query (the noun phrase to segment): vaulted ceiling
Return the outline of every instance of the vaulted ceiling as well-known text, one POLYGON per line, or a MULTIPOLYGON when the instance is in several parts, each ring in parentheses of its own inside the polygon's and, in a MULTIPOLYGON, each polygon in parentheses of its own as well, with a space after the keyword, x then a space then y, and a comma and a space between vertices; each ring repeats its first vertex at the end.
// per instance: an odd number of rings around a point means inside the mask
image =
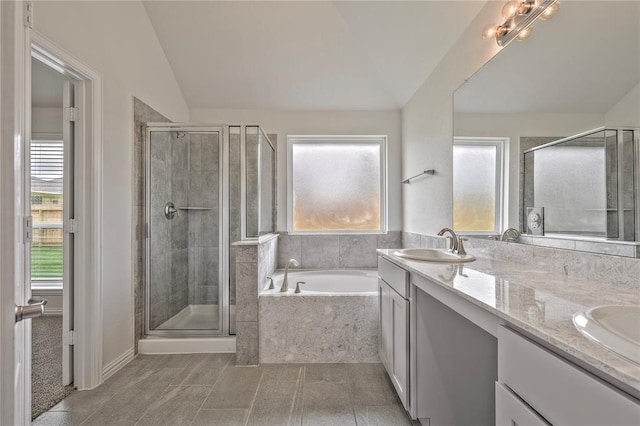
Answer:
POLYGON ((485 1, 255 1, 149 1, 144 4, 152 24, 190 108, 275 109, 395 109, 404 106, 483 6, 485 1))

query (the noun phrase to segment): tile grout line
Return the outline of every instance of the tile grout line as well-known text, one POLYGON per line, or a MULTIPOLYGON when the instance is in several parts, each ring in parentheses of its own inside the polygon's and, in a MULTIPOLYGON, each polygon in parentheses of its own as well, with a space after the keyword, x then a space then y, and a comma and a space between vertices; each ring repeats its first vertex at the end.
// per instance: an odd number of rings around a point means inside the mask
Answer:
POLYGON ((234 357, 235 356, 230 356, 225 365, 211 387, 211 388, 203 400, 200 406, 196 412, 193 418, 189 424, 192 425, 195 420, 202 409, 202 408, 211 394, 216 385, 220 379, 231 363, 231 361, 234 357))
MULTIPOLYGON (((135 420, 134 425, 134 426, 138 424, 146 415, 149 411, 152 404, 148 404, 142 415, 135 420)), ((166 386, 158 396, 158 398, 162 396, 174 382, 177 379, 174 379, 168 384, 166 386)), ((187 368, 187 367, 193 363, 193 358, 191 358, 185 365, 185 366, 180 369, 183 373, 187 368)), ((158 370, 166 369, 170 369, 168 368, 159 368, 158 370)), ((175 377, 179 377, 180 373, 175 377)))
MULTIPOLYGON (((252 413, 257 395, 262 384, 262 379, 263 381, 265 371, 263 369, 257 386, 249 408, 247 412, 246 417, 244 422, 244 426, 247 426, 248 424, 249 419, 252 413)), ((258 365, 257 368, 262 368, 261 365, 258 365)))
MULTIPOLYGON (((289 419, 288 424, 291 424, 293 419, 292 418, 294 411, 296 407, 297 398, 299 393, 302 394, 302 386, 303 386, 306 367, 302 365, 299 373, 296 386, 296 390, 293 396, 293 400, 289 412, 289 419)), ((300 423, 302 423, 302 411, 301 416, 300 423)))

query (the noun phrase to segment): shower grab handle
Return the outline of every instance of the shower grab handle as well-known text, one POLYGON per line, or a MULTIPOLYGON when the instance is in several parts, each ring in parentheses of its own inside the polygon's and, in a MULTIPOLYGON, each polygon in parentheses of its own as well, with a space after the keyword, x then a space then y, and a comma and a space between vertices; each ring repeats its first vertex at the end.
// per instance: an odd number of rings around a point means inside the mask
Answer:
POLYGON ((164 209, 164 214, 165 218, 169 220, 173 219, 178 211, 178 210, 173 202, 170 201, 165 204, 164 209))

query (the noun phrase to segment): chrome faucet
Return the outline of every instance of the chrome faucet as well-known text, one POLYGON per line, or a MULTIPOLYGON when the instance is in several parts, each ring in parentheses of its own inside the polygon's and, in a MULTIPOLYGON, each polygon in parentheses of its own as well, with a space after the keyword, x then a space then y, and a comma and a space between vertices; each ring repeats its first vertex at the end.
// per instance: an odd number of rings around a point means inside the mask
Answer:
POLYGON ((515 241, 519 238, 521 234, 517 229, 513 228, 508 228, 503 232, 501 236, 500 241, 515 241))
POLYGON ((446 232, 450 233, 450 237, 449 250, 454 253, 457 253, 458 249, 459 243, 458 237, 452 229, 448 228, 444 228, 438 232, 437 236, 443 236, 446 232))
POLYGON ((292 264, 295 268, 296 267, 300 266, 298 261, 292 258, 287 263, 285 269, 282 285, 280 291, 281 292, 287 292, 288 290, 288 276, 289 268, 292 264))

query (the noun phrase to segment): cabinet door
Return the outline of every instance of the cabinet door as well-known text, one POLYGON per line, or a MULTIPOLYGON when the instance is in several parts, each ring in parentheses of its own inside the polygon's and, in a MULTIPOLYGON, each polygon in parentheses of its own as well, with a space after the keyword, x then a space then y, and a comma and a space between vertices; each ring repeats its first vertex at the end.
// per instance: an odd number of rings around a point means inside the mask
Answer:
POLYGON ((408 388, 409 380, 408 374, 409 370, 409 302, 394 291, 390 291, 391 306, 392 326, 391 330, 392 354, 390 360, 391 371, 389 371, 392 381, 400 399, 406 409, 408 408, 409 396, 408 388))
POLYGON ((391 330, 393 320, 391 314, 391 289, 383 280, 379 279, 378 281, 379 299, 379 356, 387 371, 391 370, 390 364, 391 356, 391 349, 392 345, 391 338, 392 335, 391 330))
POLYGON ((498 382, 495 383, 496 400, 496 426, 546 426, 550 424, 543 419, 533 410, 510 391, 498 382))

